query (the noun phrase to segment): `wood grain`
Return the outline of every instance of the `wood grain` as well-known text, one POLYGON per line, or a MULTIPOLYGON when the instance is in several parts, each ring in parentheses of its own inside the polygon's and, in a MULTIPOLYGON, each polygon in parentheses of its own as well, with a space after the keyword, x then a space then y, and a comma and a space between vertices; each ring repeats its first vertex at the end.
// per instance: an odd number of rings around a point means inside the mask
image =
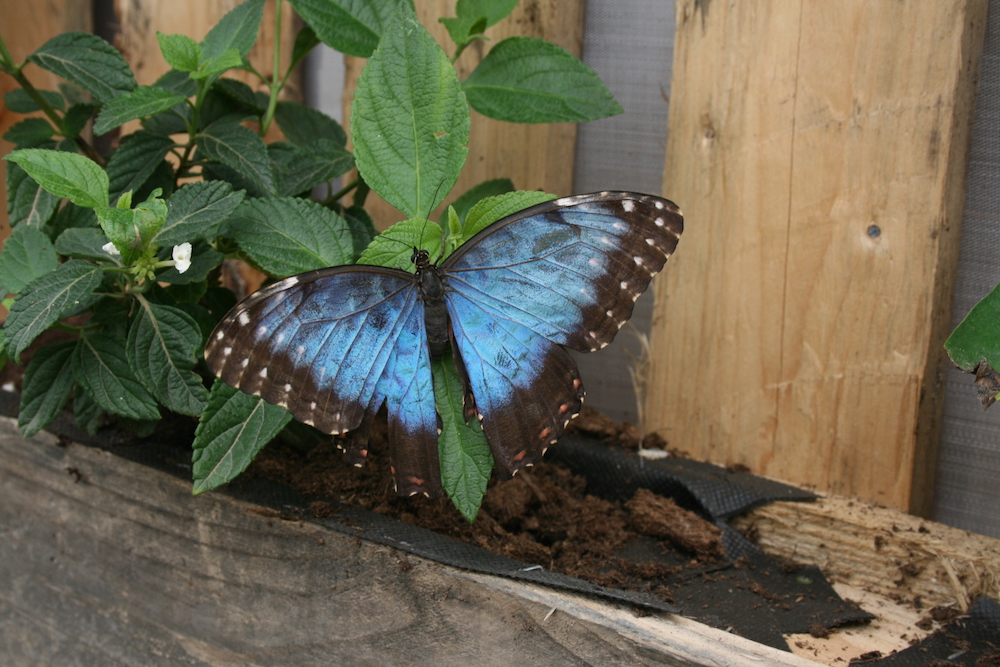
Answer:
POLYGON ((643 614, 578 595, 443 566, 298 519, 288 513, 242 502, 217 492, 192 498, 189 482, 93 448, 59 440, 45 431, 28 440, 19 438, 14 421, 0 417, 0 652, 10 664, 427 665, 593 664, 598 665, 705 665, 815 667, 815 663, 691 621, 665 614, 643 614))
POLYGON ((940 605, 957 606, 965 612, 980 595, 1000 600, 1000 541, 891 510, 837 496, 827 496, 814 503, 779 502, 760 507, 733 521, 734 528, 757 535, 757 542, 764 550, 796 562, 817 565, 832 581, 851 585, 893 600, 912 601, 919 598, 923 610, 940 605))
MULTIPOLYGON (((54 0, 41 5, 20 0, 0 0, 0 15, 3 19, 0 32, 15 62, 19 63, 47 41, 59 33, 76 30, 91 30, 91 0, 54 0)), ((27 117, 8 110, 1 96, 18 87, 13 78, 4 74, 0 78, 0 137, 14 124, 27 117)), ((33 65, 28 65, 23 71, 37 89, 55 90, 60 78, 33 65)), ((0 242, 10 234, 7 211, 6 161, 0 159, 0 199, 5 203, 0 208, 0 242)), ((12 144, 0 138, 0 156, 7 155, 13 148, 12 144)))
POLYGON ((686 233, 657 297, 653 337, 652 383, 646 404, 647 430, 658 430, 675 447, 719 464, 742 464, 760 474, 918 512, 927 512, 931 496, 941 398, 940 386, 964 193, 964 177, 976 79, 986 21, 986 0, 951 0, 933 3, 807 2, 713 3, 679 0, 664 190, 686 214, 686 233))
MULTIPOLYGON (((465 168, 446 202, 450 202, 468 189, 486 180, 506 177, 512 180, 517 189, 540 190, 560 195, 571 194, 577 124, 567 123, 532 125, 508 123, 487 118, 473 111, 468 156, 465 168)), ((581 52, 583 33, 583 0, 522 0, 510 16, 486 31, 489 41, 479 41, 468 47, 455 63, 460 77, 463 81, 494 45, 505 38, 518 35, 540 37, 555 43, 578 56, 581 52)), ((454 15, 453 0, 425 0, 417 4, 417 14, 424 25, 449 56, 454 53, 454 46, 438 18, 454 15)), ((344 119, 348 119, 358 76, 367 59, 346 56, 345 88, 343 98, 344 119)), ((366 205, 381 230, 404 217, 400 212, 373 193, 366 201, 366 205)))

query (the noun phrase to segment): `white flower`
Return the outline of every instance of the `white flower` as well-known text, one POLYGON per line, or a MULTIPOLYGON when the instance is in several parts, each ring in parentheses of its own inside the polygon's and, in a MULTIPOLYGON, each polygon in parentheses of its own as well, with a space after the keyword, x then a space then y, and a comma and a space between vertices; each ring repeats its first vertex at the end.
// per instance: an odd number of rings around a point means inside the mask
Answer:
POLYGON ((112 256, 120 256, 120 252, 118 250, 112 242, 108 242, 102 246, 102 250, 108 254, 112 256))
POLYGON ((175 267, 179 273, 184 273, 191 267, 191 255, 192 247, 190 242, 185 242, 174 247, 172 251, 172 257, 175 263, 175 267))

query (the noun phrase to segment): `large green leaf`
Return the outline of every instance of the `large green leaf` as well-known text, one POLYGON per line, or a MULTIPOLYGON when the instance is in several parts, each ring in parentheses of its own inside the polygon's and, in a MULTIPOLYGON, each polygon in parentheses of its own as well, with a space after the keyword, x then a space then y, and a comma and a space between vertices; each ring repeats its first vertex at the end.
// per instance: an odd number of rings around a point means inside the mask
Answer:
POLYGON ((230 11, 211 29, 202 42, 203 55, 206 60, 216 59, 230 49, 235 49, 240 56, 246 56, 256 41, 263 15, 264 0, 247 0, 230 11))
POLYGON ((44 149, 21 149, 8 154, 5 159, 17 164, 25 170, 32 179, 55 196, 69 199, 77 205, 91 208, 107 205, 109 193, 109 180, 107 175, 97 163, 83 156, 63 151, 44 149))
POLYGON ((132 91, 137 85, 128 64, 113 46, 94 34, 86 32, 66 32, 52 38, 27 58, 31 62, 81 87, 102 102, 107 102, 118 95, 132 91))
POLYGON ((441 480, 446 493, 465 518, 470 524, 475 519, 487 488, 494 462, 488 443, 477 419, 465 423, 463 404, 463 386, 450 353, 432 362, 435 400, 442 423, 442 429, 439 438, 439 459, 441 463, 441 480))
POLYGON ((236 123, 217 123, 206 129, 199 137, 198 144, 203 156, 217 161, 236 171, 239 175, 255 184, 262 191, 273 195, 276 191, 272 166, 263 140, 251 130, 236 123))
POLYGON ((595 73, 581 61, 563 48, 539 38, 527 37, 512 37, 497 43, 464 82, 463 88, 472 107, 483 115, 500 120, 524 123, 584 122, 619 114, 623 110, 595 73))
POLYGON ((315 202, 291 197, 255 199, 243 202, 228 221, 227 230, 249 257, 263 270, 272 276, 283 277, 315 269, 349 263, 353 255, 353 242, 350 228, 341 216, 315 202))
POLYGON ((201 334, 198 324, 181 309, 152 303, 143 297, 138 297, 138 311, 130 322, 127 345, 127 359, 136 376, 145 388, 167 408, 179 413, 198 416, 204 408, 208 394, 199 376, 193 371, 196 361, 196 352, 202 344, 201 334))
POLYGON ((139 86, 134 91, 120 95, 109 101, 104 105, 95 122, 94 131, 95 135, 102 135, 131 120, 153 115, 170 109, 179 103, 183 102, 186 98, 163 89, 149 86, 139 86))
POLYGON ((79 260, 70 260, 28 284, 12 305, 5 324, 8 349, 16 363, 20 363, 20 353, 43 331, 53 324, 65 313, 74 311, 101 284, 101 268, 79 260))
POLYGON ((112 200, 127 191, 137 191, 150 177, 174 146, 174 141, 169 137, 146 130, 141 130, 127 136, 119 148, 111 157, 106 168, 109 178, 109 190, 112 200))
POLYGON ((352 132, 358 169, 370 187, 409 218, 427 217, 453 187, 466 158, 470 122, 469 109, 456 72, 444 53, 415 17, 402 12, 388 29, 385 37, 360 75, 351 112, 352 132))
POLYGON ((58 416, 68 400, 74 384, 72 357, 77 341, 65 341, 47 345, 37 350, 34 354, 25 371, 18 418, 18 425, 24 437, 30 437, 45 427, 58 416))
POLYGON ((342 148, 346 146, 347 138, 346 133, 340 123, 318 110, 295 102, 287 101, 278 101, 275 110, 275 120, 288 140, 300 146, 308 148, 314 145, 317 139, 325 139, 332 140, 342 148))
POLYGON ((183 186, 171 196, 167 203, 168 207, 168 215, 163 227, 154 238, 154 242, 162 246, 173 246, 183 242, 190 242, 200 238, 209 241, 214 241, 222 224, 244 199, 244 191, 234 191, 231 185, 224 181, 201 181, 183 186))
POLYGON ((156 400, 139 381, 128 363, 126 349, 127 341, 123 321, 119 327, 106 327, 99 332, 82 335, 73 353, 74 378, 104 410, 136 420, 157 420, 160 416, 156 400))
POLYGON ((313 29, 320 40, 336 50, 348 55, 369 57, 377 46, 384 30, 400 7, 408 7, 412 12, 414 0, 289 0, 297 12, 313 29))
POLYGON ((201 417, 193 444, 192 471, 194 482, 193 493, 198 494, 212 489, 231 480, 245 470, 263 446, 273 439, 292 418, 291 414, 283 408, 269 404, 259 397, 247 395, 229 386, 217 379, 211 390, 206 408, 201 417))

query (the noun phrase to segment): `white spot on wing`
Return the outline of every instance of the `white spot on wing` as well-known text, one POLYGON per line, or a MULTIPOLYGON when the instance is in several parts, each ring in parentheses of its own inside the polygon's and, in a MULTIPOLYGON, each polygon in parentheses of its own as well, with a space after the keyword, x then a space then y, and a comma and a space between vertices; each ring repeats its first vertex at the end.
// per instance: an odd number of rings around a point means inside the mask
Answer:
POLYGON ((223 356, 227 357, 232 353, 232 347, 228 347, 228 346, 223 348, 222 352, 223 356))
POLYGON ((242 368, 246 368, 247 367, 249 362, 249 358, 247 357, 242 360, 241 366, 242 368))
POLYGON ((249 324, 250 318, 246 311, 239 313, 238 320, 241 326, 245 326, 249 324))
POLYGON ((622 205, 623 209, 628 212, 632 212, 635 207, 635 202, 631 200, 623 200, 622 205))
POLYGON ((284 386, 284 390, 286 393, 290 393, 292 386, 290 383, 286 383, 284 386))
POLYGON ((262 379, 267 377, 267 368, 266 366, 259 371, 259 375, 262 379))
POLYGON ((218 330, 220 331, 217 331, 216 336, 215 335, 216 340, 222 340, 224 337, 224 333, 222 330, 218 330))

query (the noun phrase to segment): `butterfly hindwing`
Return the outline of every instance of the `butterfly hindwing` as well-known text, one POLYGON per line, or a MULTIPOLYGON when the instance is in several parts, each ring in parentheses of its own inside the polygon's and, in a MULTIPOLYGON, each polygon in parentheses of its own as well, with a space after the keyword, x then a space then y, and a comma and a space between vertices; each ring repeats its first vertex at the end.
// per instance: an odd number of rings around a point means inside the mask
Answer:
POLYGON ((508 476, 525 466, 535 464, 546 450, 562 433, 567 422, 579 412, 583 397, 583 390, 576 364, 563 347, 548 340, 528 328, 508 319, 496 317, 476 303, 459 294, 454 294, 448 301, 454 338, 486 437, 498 471, 508 476))
POLYGON ((683 226, 679 210, 669 201, 653 196, 616 192, 609 192, 563 198, 537 205, 494 223, 465 243, 442 264, 441 270, 447 277, 449 289, 458 292, 496 314, 513 319, 550 340, 579 351, 592 351, 608 344, 631 315, 635 299, 643 293, 675 247, 683 226))

